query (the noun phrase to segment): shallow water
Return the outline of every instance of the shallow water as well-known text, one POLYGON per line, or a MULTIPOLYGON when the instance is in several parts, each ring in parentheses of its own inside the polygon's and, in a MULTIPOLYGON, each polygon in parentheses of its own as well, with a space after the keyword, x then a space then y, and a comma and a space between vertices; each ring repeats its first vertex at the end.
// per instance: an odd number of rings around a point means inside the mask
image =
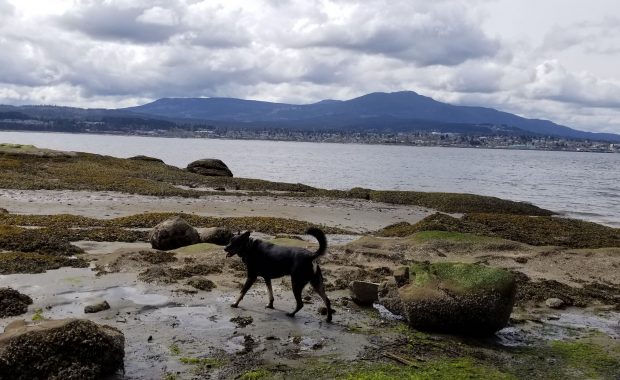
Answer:
POLYGON ((459 192, 480 194, 527 202, 570 216, 620 227, 620 154, 473 149, 320 143, 166 138, 50 133, 0 132, 0 142, 31 144, 46 148, 89 152, 124 157, 142 154, 161 158, 168 164, 184 167, 191 161, 206 157, 219 158, 226 162, 236 176, 307 184, 324 188, 347 189, 358 186, 376 189, 459 192))
POLYGON ((620 339, 620 313, 611 311, 594 313, 586 310, 576 309, 568 309, 555 314, 551 314, 543 317, 538 321, 528 321, 512 326, 506 327, 495 334, 496 339, 499 344, 506 346, 527 346, 534 345, 542 341, 553 340, 562 340, 573 339, 598 333, 606 335, 614 339, 620 339))

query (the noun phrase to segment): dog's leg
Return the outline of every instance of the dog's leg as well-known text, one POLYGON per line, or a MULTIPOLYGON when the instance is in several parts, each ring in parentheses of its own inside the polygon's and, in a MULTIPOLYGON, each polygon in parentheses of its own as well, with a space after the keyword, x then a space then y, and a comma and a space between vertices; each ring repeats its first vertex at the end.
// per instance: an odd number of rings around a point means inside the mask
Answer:
POLYGON ((303 289, 306 284, 307 283, 300 282, 296 282, 296 281, 292 279, 292 283, 293 291, 296 302, 296 308, 293 312, 285 314, 290 317, 294 317, 297 312, 303 307, 302 294, 303 289))
POLYGON ((323 278, 319 268, 314 276, 310 282, 314 289, 324 301, 327 312, 327 317, 326 321, 331 323, 332 319, 332 315, 333 311, 331 308, 331 303, 326 293, 323 281, 323 278))
POLYGON ((251 276, 247 278, 245 283, 242 289, 240 294, 237 299, 235 303, 231 305, 232 307, 236 308, 247 292, 253 284, 257 278, 256 276, 251 276))
POLYGON ((271 279, 267 278, 264 278, 265 283, 267 287, 269 294, 269 302, 266 308, 273 309, 274 309, 273 303, 274 301, 273 291, 272 288, 271 279))

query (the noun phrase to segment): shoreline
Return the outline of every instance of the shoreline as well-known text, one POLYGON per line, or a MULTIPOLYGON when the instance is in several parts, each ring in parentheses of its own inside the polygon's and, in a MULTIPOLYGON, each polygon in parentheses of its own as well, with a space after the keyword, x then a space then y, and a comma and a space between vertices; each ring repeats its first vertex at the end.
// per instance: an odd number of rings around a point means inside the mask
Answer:
MULTIPOLYGON (((391 146, 406 147, 429 148, 451 148, 481 150, 531 151, 548 152, 581 153, 600 153, 609 154, 620 153, 620 151, 582 150, 578 149, 571 150, 530 148, 506 146, 489 147, 485 146, 436 145, 423 145, 400 143, 359 142, 315 141, 317 140, 299 140, 259 138, 252 138, 212 137, 188 136, 181 135, 155 134, 134 134, 107 132, 95 132, 91 131, 83 132, 46 131, 20 130, 0 130, 0 132, 15 133, 40 133, 59 134, 82 135, 105 136, 132 137, 178 139, 212 140, 233 141, 263 141, 278 142, 301 143, 327 144, 344 145, 377 146, 391 146)), ((620 143, 608 142, 604 142, 613 145, 620 145, 620 143)))

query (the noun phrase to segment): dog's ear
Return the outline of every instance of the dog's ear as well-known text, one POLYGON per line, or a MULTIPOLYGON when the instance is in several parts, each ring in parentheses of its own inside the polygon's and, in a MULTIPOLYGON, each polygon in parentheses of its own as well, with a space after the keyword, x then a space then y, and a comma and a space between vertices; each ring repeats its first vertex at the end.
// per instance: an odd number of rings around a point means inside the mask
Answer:
POLYGON ((241 236, 242 239, 247 239, 249 238, 252 231, 248 230, 249 231, 245 231, 241 236))

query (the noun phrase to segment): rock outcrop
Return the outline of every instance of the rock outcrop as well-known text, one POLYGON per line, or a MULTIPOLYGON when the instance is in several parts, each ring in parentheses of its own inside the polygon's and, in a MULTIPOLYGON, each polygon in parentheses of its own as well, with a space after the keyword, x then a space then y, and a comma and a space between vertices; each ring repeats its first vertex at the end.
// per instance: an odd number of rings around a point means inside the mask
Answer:
MULTIPOLYGON (((400 287, 395 278, 382 284, 379 290, 379 302, 392 312, 404 316, 411 327, 421 330, 452 333, 464 335, 490 335, 506 326, 513 307, 516 290, 515 280, 510 272, 500 269, 473 264, 457 263, 417 263, 410 266, 409 281, 400 287)), ((402 272, 398 282, 403 283, 402 272)))
POLYGON ((160 250, 170 250, 194 244, 200 243, 201 240, 198 231, 183 219, 179 217, 174 217, 159 224, 154 227, 149 236, 152 248, 160 250))
POLYGON ((212 228, 207 228, 200 232, 200 241, 203 243, 209 243, 219 245, 227 245, 230 241, 233 236, 233 232, 228 229, 224 227, 214 227, 212 228))
POLYGON ((378 294, 379 284, 374 283, 370 282, 360 281, 352 281, 349 285, 349 289, 352 300, 357 304, 361 306, 370 306, 378 300, 378 294))
POLYGON ((129 157, 128 159, 130 160, 139 161, 156 162, 164 164, 164 161, 158 158, 142 155, 136 155, 138 156, 129 157))
POLYGON ((0 288, 0 318, 16 316, 26 313, 29 305, 33 303, 32 299, 28 296, 17 291, 11 288, 0 288))
POLYGON ((191 163, 187 166, 187 170, 190 172, 206 176, 212 176, 233 177, 233 174, 224 162, 218 159, 201 159, 191 163))
POLYGON ((28 324, 24 321, 16 321, 8 325, 0 336, 0 379, 24 380, 29 379, 96 379, 113 374, 123 368, 124 352, 124 335, 117 329, 109 326, 99 325, 91 321, 74 319, 47 321, 37 324, 28 324))

